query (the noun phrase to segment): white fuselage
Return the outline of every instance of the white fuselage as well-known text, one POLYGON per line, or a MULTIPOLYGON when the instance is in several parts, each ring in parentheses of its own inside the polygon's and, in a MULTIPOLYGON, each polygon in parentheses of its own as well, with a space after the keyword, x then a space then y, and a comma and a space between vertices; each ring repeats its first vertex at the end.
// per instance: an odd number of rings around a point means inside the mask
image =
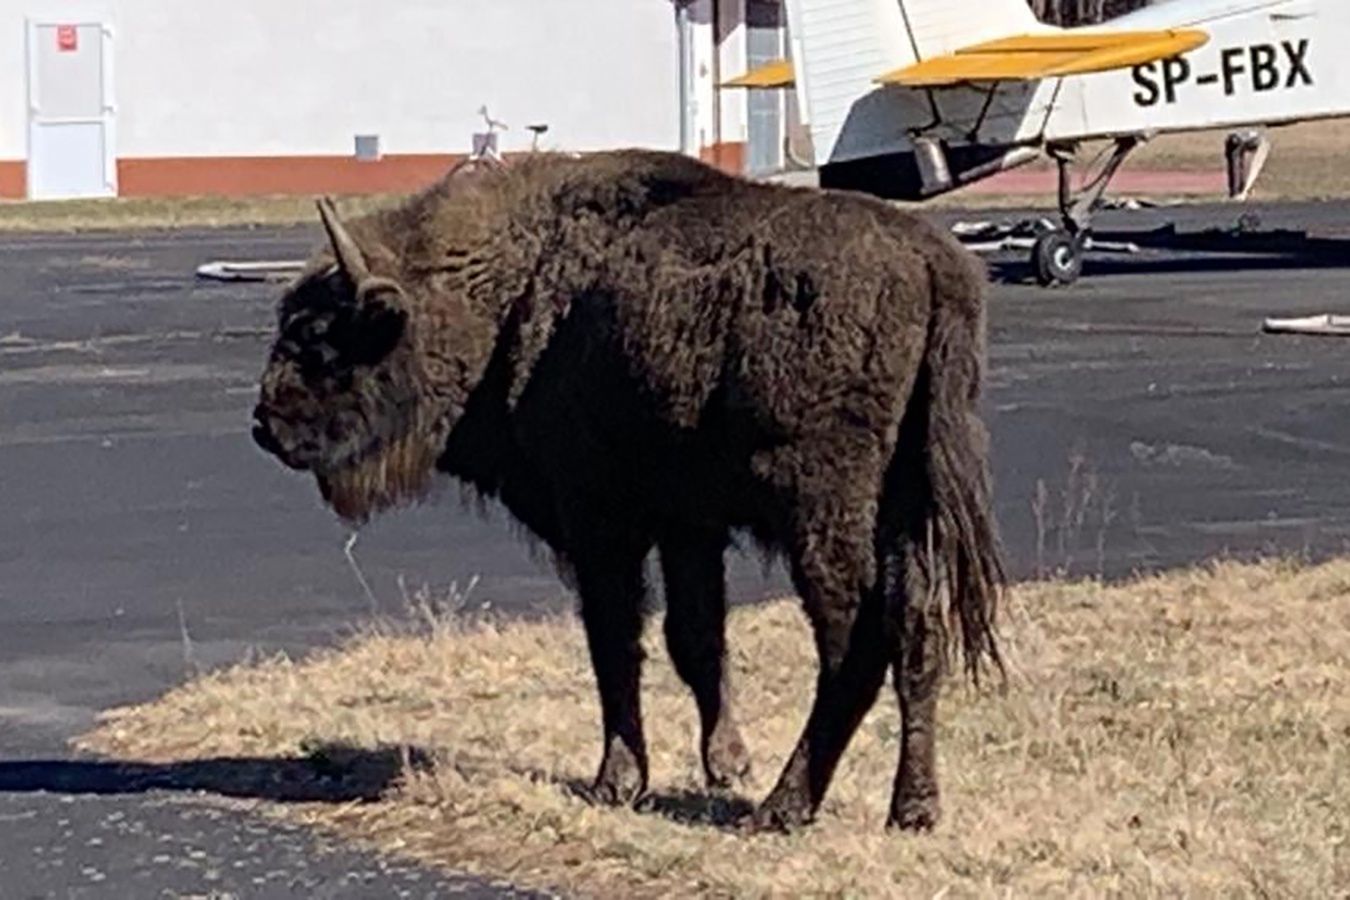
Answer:
POLYGON ((1113 135, 1277 123, 1350 114, 1350 4, 1342 0, 1226 0, 1219 2, 1176 0, 1112 21, 1113 29, 1202 28, 1211 36, 1208 44, 1183 56, 1122 71, 1066 78, 1058 88, 1048 84, 1042 141, 1078 140, 1113 135))
MULTIPOLYGON (((911 63, 915 53, 894 31, 908 24, 893 0, 855 0, 850 16, 828 19, 838 0, 787 0, 796 26, 819 29, 805 38, 805 57, 799 65, 799 82, 819 164, 826 165, 913 152, 915 135, 938 140, 949 148, 1035 147, 1054 142, 1071 143, 1105 137, 1288 122, 1350 114, 1350 0, 1171 0, 1119 18, 1091 31, 1136 31, 1196 28, 1209 34, 1208 44, 1179 57, 1106 73, 935 89, 880 87, 873 80, 887 67, 911 63)), ((938 52, 992 37, 974 3, 953 5, 969 11, 967 29, 956 16, 943 21, 938 52)), ((1029 21, 1026 31, 1056 31, 1029 21)), ((992 30, 1006 33, 1009 22, 999 22, 992 30)))

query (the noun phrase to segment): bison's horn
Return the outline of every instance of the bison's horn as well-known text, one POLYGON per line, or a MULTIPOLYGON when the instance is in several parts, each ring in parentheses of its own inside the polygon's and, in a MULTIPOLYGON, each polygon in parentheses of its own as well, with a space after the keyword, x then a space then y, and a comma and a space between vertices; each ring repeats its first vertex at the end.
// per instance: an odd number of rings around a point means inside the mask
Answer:
POLYGON ((369 270, 363 253, 340 219, 335 205, 331 197, 324 197, 317 202, 318 211, 337 258, 338 263, 353 283, 359 285, 369 278, 369 270))

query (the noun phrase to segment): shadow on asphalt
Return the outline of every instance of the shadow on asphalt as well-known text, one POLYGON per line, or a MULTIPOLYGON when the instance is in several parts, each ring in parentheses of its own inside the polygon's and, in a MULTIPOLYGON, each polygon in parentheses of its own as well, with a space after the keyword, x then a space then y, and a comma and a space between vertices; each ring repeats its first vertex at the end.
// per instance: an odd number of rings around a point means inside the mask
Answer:
POLYGON ((303 758, 217 758, 167 763, 101 761, 43 760, 0 762, 0 792, 21 793, 51 792, 72 795, 128 795, 158 791, 208 793, 227 797, 269 800, 286 803, 338 803, 379 800, 410 767, 425 767, 428 759, 423 751, 395 747, 372 750, 329 745, 316 748, 303 758))
MULTIPOLYGON (((1083 277, 1114 275, 1163 275, 1304 270, 1350 268, 1350 241, 1335 250, 1319 249, 1270 255, 1232 254, 1191 255, 1170 253, 1163 255, 1147 250, 1139 255, 1117 255, 1089 252, 1084 260, 1083 277)), ((989 263, 988 269, 993 280, 1003 284, 1026 284, 1035 281, 1030 264, 1024 259, 997 259, 989 263)))
MULTIPOLYGON (((390 747, 373 750, 331 743, 311 748, 305 757, 224 757, 165 763, 106 760, 48 760, 0 761, 0 793, 51 793, 79 796, 137 795, 152 792, 184 792, 287 803, 348 803, 380 800, 410 771, 429 771, 434 765, 430 754, 418 748, 390 747)), ((736 830, 755 809, 752 801, 726 791, 679 791, 649 793, 638 804, 637 811, 663 817, 684 825, 736 830)), ((547 782, 589 802, 596 802, 588 781, 561 778, 533 768, 514 768, 519 777, 534 782, 547 782)), ((451 764, 463 773, 483 767, 457 757, 451 764)))

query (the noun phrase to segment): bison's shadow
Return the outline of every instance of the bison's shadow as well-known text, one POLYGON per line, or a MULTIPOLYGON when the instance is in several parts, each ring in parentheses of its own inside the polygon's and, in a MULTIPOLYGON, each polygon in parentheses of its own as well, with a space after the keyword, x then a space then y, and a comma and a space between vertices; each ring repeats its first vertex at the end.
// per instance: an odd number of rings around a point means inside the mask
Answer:
MULTIPOLYGON (((650 791, 636 805, 636 812, 661 816, 681 825, 710 827, 722 829, 738 829, 753 812, 756 806, 749 799, 726 791, 674 789, 650 791)), ((581 780, 549 778, 540 772, 523 773, 534 779, 550 781, 573 796, 592 802, 590 783, 581 780)))
MULTIPOLYGON (((70 795, 130 795, 161 791, 210 794, 228 798, 265 800, 282 803, 340 803, 376 801, 387 794, 408 770, 432 771, 437 763, 428 751, 409 747, 360 748, 341 744, 324 744, 311 747, 303 757, 222 757, 164 763, 105 760, 41 760, 0 762, 0 793, 52 793, 70 795)), ((749 799, 725 792, 676 789, 650 792, 636 807, 639 812, 661 816, 682 825, 734 829, 755 809, 749 799)), ((538 770, 513 768, 515 776, 546 783, 589 802, 590 784, 578 779, 565 779, 538 770)), ((460 757, 449 763, 461 770, 479 768, 460 757)))
POLYGON ((207 793, 234 798, 261 799, 284 803, 339 803, 376 800, 385 794, 399 779, 408 766, 426 767, 428 754, 412 748, 391 747, 373 750, 331 744, 313 747, 306 756, 297 758, 225 757, 165 763, 108 761, 46 760, 0 762, 0 792, 21 793, 47 792, 71 795, 128 795, 157 791, 207 793))
POLYGON ((638 811, 655 813, 682 825, 715 827, 725 829, 739 829, 755 810, 755 803, 736 794, 686 790, 651 793, 639 803, 638 811))

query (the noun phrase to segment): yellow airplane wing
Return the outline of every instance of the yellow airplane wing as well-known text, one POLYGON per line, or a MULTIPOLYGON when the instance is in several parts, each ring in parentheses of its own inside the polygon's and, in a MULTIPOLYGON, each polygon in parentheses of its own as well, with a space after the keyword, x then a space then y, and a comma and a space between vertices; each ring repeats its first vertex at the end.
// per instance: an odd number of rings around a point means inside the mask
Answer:
MULTIPOLYGON (((885 74, 876 79, 881 84, 909 87, 947 87, 970 82, 1027 81, 1124 69, 1165 59, 1202 47, 1210 39, 1204 31, 1193 29, 1154 31, 1123 31, 1111 32, 1073 31, 1017 36, 990 41, 931 58, 885 74)), ((790 61, 776 60, 726 82, 721 86, 757 89, 792 87, 796 80, 790 61)))
POLYGON ((792 87, 796 81, 792 63, 784 59, 778 59, 752 70, 737 78, 722 83, 721 87, 766 88, 792 87))
POLYGON ((878 83, 910 87, 945 87, 967 82, 1026 81, 1117 70, 1166 59, 1196 49, 1209 41, 1204 31, 1188 30, 1106 32, 1069 32, 1019 36, 991 41, 958 50, 950 54, 931 58, 881 76, 878 83))

